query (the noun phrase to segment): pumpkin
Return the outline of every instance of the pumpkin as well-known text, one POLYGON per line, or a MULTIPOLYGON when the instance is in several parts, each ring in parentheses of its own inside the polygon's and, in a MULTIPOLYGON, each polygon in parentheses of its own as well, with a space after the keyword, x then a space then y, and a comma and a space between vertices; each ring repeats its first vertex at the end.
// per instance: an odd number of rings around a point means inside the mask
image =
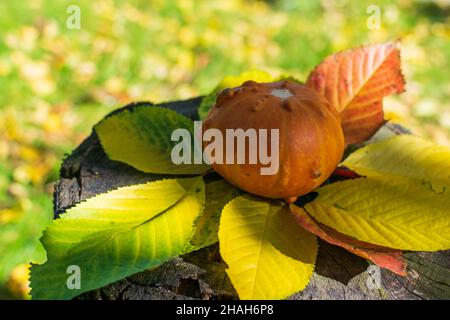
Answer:
MULTIPOLYGON (((212 163, 214 170, 229 182, 249 193, 275 199, 282 199, 291 204, 299 196, 304 195, 320 185, 331 175, 342 158, 344 147, 344 138, 338 112, 317 92, 293 81, 286 80, 270 83, 259 83, 248 80, 238 87, 224 90, 218 94, 216 101, 202 125, 203 132, 212 128, 220 130, 224 138, 222 151, 224 162, 212 163), (257 164, 249 161, 251 152, 249 138, 245 142, 245 163, 238 163, 236 154, 238 143, 234 143, 234 150, 226 148, 227 129, 241 129, 245 132, 249 129, 255 129, 257 133, 261 129, 267 129, 267 148, 271 156, 278 152, 278 171, 273 174, 262 174, 261 168, 268 167, 267 161, 263 162, 258 155, 257 164), (278 129, 279 138, 277 145, 270 145, 272 129, 278 129), (233 161, 226 161, 228 155, 233 161), (227 155, 230 151, 235 154, 227 155)), ((203 141, 204 149, 213 141, 203 141)))

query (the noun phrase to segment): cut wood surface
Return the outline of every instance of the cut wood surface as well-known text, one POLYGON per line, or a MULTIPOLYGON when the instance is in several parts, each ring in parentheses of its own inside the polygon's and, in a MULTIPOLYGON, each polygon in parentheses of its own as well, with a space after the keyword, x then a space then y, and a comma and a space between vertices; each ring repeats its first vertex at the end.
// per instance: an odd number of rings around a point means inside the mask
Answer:
MULTIPOLYGON (((305 290, 290 297, 292 299, 450 299, 450 250, 430 253, 424 252, 404 253, 407 260, 407 277, 401 277, 372 265, 365 260, 337 247, 319 240, 319 251, 314 274, 305 290)), ((80 295, 81 299, 237 299, 237 295, 232 286, 225 272, 226 266, 220 257, 218 243, 211 246, 175 259, 155 269, 139 273, 102 288, 80 295)), ((60 179, 55 186, 54 199, 54 211, 56 217, 74 204, 100 193, 123 186, 145 182, 158 179, 158 175, 142 173, 125 164, 109 160, 103 151, 96 134, 94 132, 64 160, 60 172, 60 179)), ((187 100, 171 102, 161 105, 181 113, 197 121, 197 109, 202 97, 187 100)), ((404 131, 399 127, 388 123, 382 128, 385 132, 399 134, 404 131)), ((114 111, 115 113, 141 105, 139 102, 114 111)))

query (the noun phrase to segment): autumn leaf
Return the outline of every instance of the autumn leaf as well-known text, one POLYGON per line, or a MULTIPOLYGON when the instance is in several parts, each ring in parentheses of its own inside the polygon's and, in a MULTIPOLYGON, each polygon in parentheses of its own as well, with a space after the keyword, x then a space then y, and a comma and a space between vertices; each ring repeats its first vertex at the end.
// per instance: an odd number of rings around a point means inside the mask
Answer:
POLYGON ((239 195, 240 190, 236 188, 223 179, 210 182, 205 185, 205 206, 202 214, 195 223, 195 232, 188 246, 186 247, 185 252, 191 252, 218 242, 218 232, 221 212, 225 205, 234 198, 239 195))
POLYGON ((160 107, 143 105, 129 110, 125 110, 107 117, 94 127, 105 152, 110 159, 123 162, 141 171, 150 173, 176 175, 181 174, 191 175, 204 173, 211 168, 205 164, 195 164, 195 152, 200 153, 199 147, 194 140, 194 123, 186 117, 174 111, 160 107), (187 150, 191 150, 189 157, 190 163, 175 164, 172 158, 172 154, 176 146, 185 141, 179 142, 172 140, 172 136, 176 129, 186 129, 192 139, 186 143, 187 150))
POLYGON ((380 246, 357 240, 353 238, 340 233, 333 229, 314 220, 304 209, 293 204, 289 206, 291 212, 299 224, 305 229, 331 244, 339 246, 359 256, 369 260, 381 267, 389 270, 401 276, 406 276, 406 263, 403 256, 402 251, 380 246))
POLYGON ((264 71, 256 70, 250 70, 242 73, 236 76, 225 76, 211 93, 204 97, 198 109, 200 119, 205 119, 207 116, 211 108, 215 103, 217 95, 221 91, 226 88, 230 88, 240 86, 244 82, 248 80, 252 80, 258 82, 271 82, 276 80, 276 78, 268 73, 264 71))
POLYGON ((201 214, 204 205, 205 187, 201 177, 180 179, 170 179, 119 188, 93 197, 69 209, 47 228, 41 241, 47 251, 48 261, 41 265, 33 265, 31 270, 32 299, 69 299, 82 293, 108 284, 144 270, 153 268, 183 253, 195 231, 195 223, 201 214), (80 289, 72 290, 67 285, 68 276, 67 271, 69 266, 77 266, 82 274, 80 289))
POLYGON ((317 251, 316 237, 299 226, 290 214, 287 206, 280 201, 270 200, 248 195, 236 198, 227 204, 222 212, 219 230, 220 254, 228 266, 226 271, 238 294, 241 299, 282 299, 305 288, 313 272, 317 251))
POLYGON ((423 251, 444 250, 450 248, 450 217, 448 210, 450 203, 450 149, 411 135, 401 135, 379 142, 367 145, 351 154, 342 164, 348 168, 365 177, 332 184, 317 189, 319 196, 304 207, 315 219, 345 234, 360 240, 384 246, 406 250, 423 251))
POLYGON ((323 186, 315 190, 319 195, 315 200, 305 205, 306 210, 318 221, 356 239, 378 245, 402 250, 423 251, 430 251, 445 250, 450 248, 450 218, 448 211, 450 204, 449 192, 439 193, 434 192, 427 183, 420 183, 405 179, 394 178, 384 179, 376 177, 347 180, 323 186))
POLYGON ((450 148, 437 145, 422 138, 411 135, 401 135, 376 143, 370 144, 352 153, 351 155, 341 164, 360 175, 370 177, 396 177, 400 178, 413 179, 421 183, 428 184, 436 193, 444 193, 450 191, 450 148))
POLYGON ((400 66, 400 53, 397 42, 390 42, 385 44, 379 44, 353 49, 335 54, 327 58, 310 73, 306 85, 324 95, 328 100, 341 114, 341 120, 345 138, 347 144, 359 143, 371 137, 384 123, 383 98, 391 94, 403 92, 405 83, 400 66))
POLYGON ((207 116, 211 108, 215 103, 217 95, 225 88, 231 88, 236 87, 242 85, 245 81, 250 80, 261 83, 271 82, 284 80, 288 80, 301 83, 300 81, 294 77, 288 74, 282 74, 274 76, 264 71, 258 70, 250 70, 242 73, 236 76, 227 76, 222 79, 219 84, 215 87, 213 91, 204 97, 198 109, 198 112, 200 119, 205 119, 207 116))

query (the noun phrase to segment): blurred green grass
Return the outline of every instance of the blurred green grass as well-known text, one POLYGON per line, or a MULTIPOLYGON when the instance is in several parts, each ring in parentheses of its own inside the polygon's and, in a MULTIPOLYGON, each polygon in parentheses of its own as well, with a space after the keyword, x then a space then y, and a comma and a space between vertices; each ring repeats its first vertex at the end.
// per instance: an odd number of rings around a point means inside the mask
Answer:
POLYGON ((399 97, 387 98, 385 106, 389 117, 442 144, 450 145, 450 85, 448 81, 450 66, 450 37, 449 20, 450 4, 447 0, 435 1, 304 1, 276 0, 166 1, 160 0, 144 1, 84 0, 73 2, 81 8, 81 29, 73 30, 66 28, 68 0, 30 0, 24 1, 2 0, 0 6, 0 194, 0 298, 25 297, 27 272, 26 264, 33 258, 39 258, 34 249, 41 231, 52 215, 51 195, 53 182, 57 179, 61 159, 89 134, 91 127, 109 111, 131 101, 148 100, 155 102, 186 98, 210 92, 223 76, 235 74, 251 69, 290 73, 301 79, 326 56, 337 51, 370 43, 401 39, 403 67, 408 91, 399 97), (373 4, 381 8, 381 28, 373 31, 367 27, 367 7, 373 4))

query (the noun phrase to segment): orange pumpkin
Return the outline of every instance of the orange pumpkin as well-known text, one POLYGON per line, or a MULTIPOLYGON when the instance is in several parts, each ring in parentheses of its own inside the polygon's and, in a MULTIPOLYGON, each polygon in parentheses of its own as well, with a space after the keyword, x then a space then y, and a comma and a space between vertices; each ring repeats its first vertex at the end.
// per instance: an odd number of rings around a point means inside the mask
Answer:
MULTIPOLYGON (((224 156, 224 163, 213 163, 213 168, 229 182, 250 193, 270 198, 283 199, 289 203, 294 202, 298 196, 306 194, 324 182, 332 173, 342 158, 344 147, 344 139, 338 112, 330 106, 326 99, 316 92, 298 83, 288 80, 270 83, 257 83, 253 81, 247 81, 238 87, 222 91, 218 96, 216 102, 203 123, 203 132, 211 128, 219 129, 226 140, 226 129, 233 129, 260 129, 279 129, 279 143, 275 146, 268 145, 269 155, 274 151, 278 151, 279 157, 279 171, 272 175, 261 175, 261 168, 268 167, 267 163, 263 164, 258 156, 258 163, 249 163, 250 143, 246 140, 246 160, 244 164, 237 163, 235 154, 233 163, 225 163, 226 153, 225 141, 222 151, 224 156)), ((203 144, 204 149, 211 141, 203 144)), ((233 152, 237 152, 237 142, 233 152)), ((270 133, 267 141, 270 145, 270 133)))

